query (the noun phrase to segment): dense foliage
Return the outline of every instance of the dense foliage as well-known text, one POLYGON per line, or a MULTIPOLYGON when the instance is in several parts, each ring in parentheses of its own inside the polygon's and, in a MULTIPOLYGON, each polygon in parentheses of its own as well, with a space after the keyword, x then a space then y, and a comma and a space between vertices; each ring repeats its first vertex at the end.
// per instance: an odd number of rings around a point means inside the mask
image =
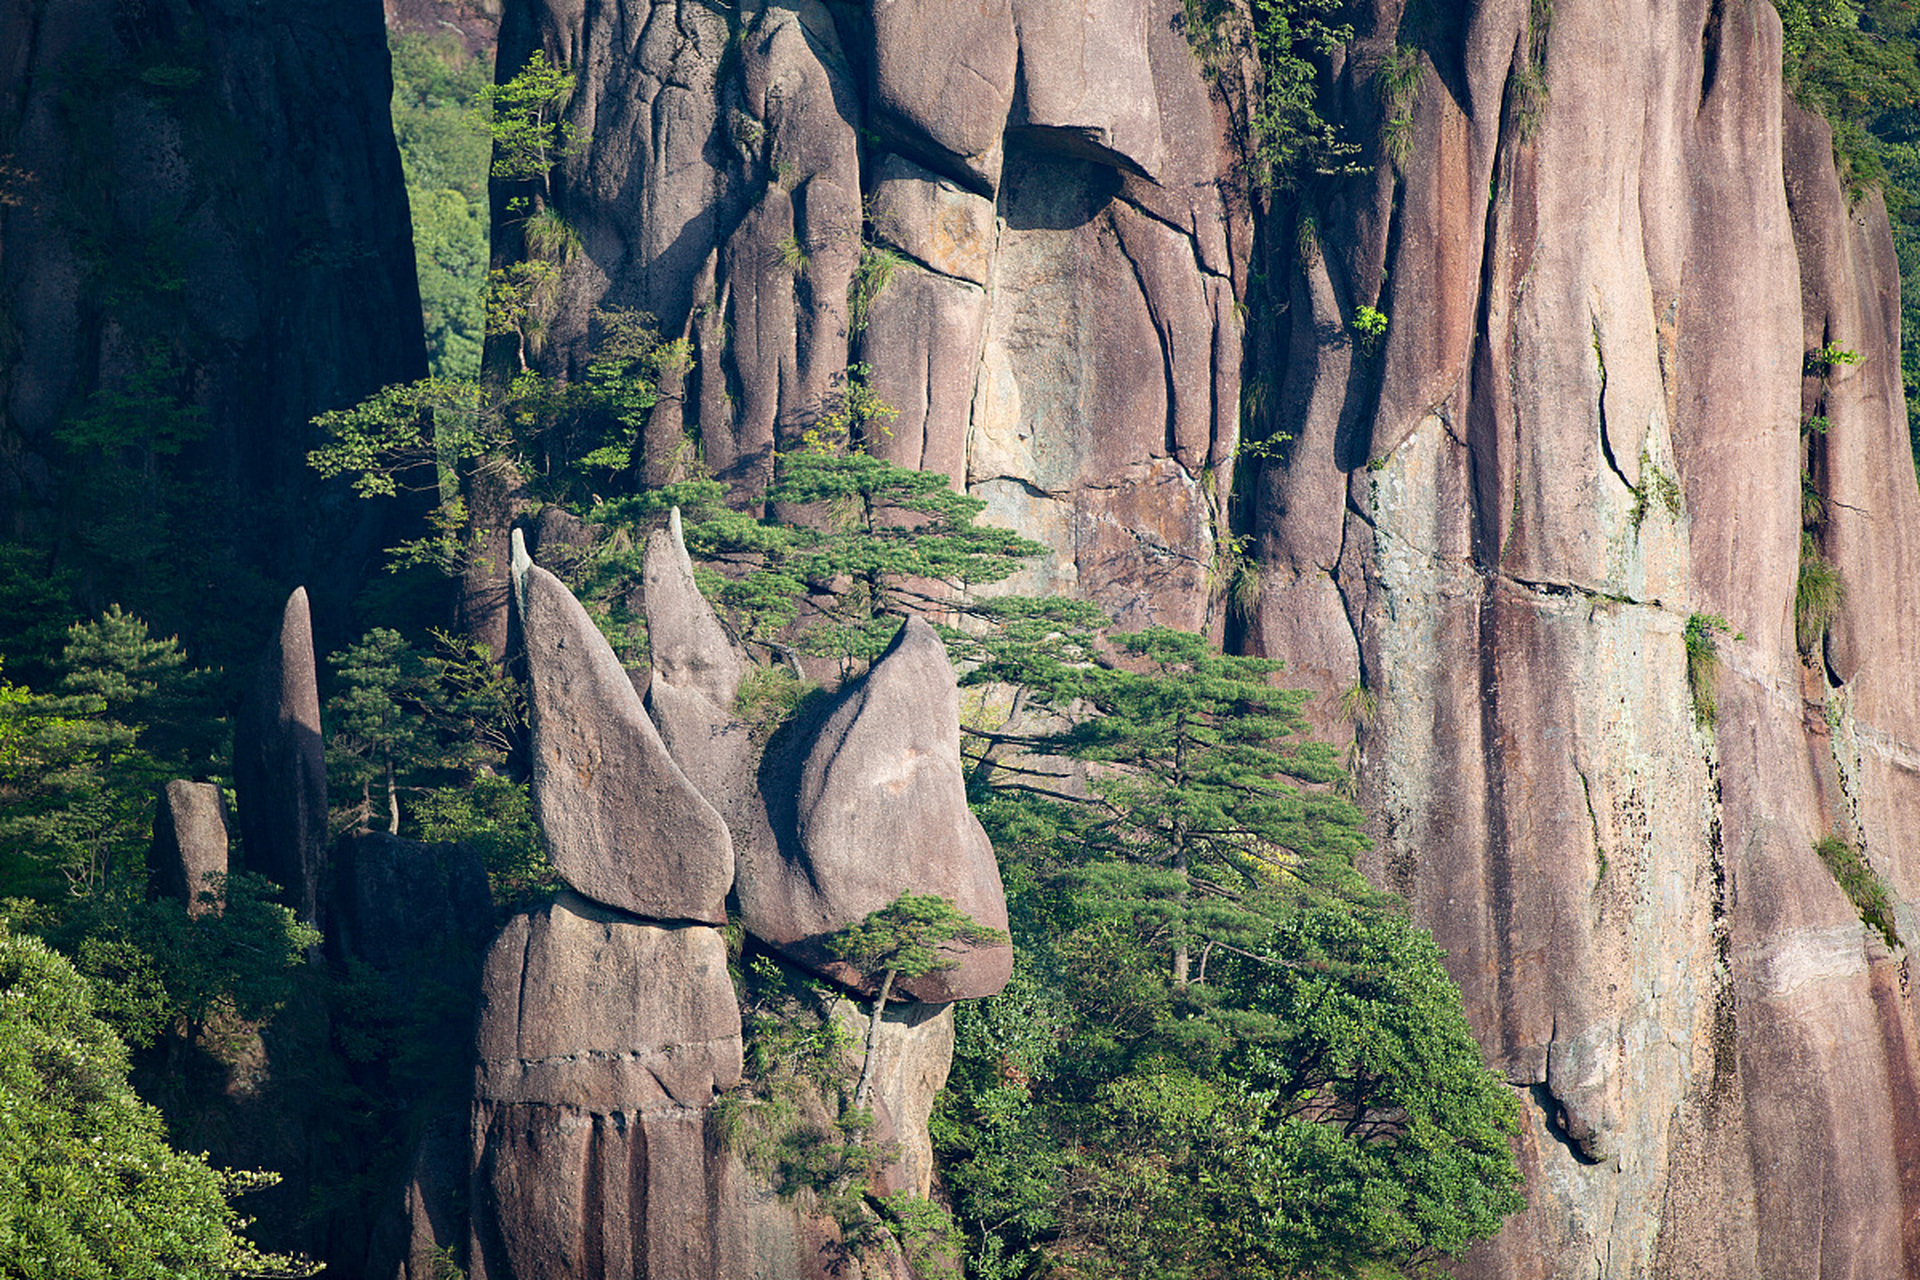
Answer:
POLYGON ((393 120, 407 182, 429 365, 436 377, 460 377, 478 374, 484 335, 483 295, 489 255, 487 187, 490 141, 480 110, 493 77, 487 61, 469 55, 457 39, 394 32, 390 36, 394 83, 393 120))
POLYGON ((127 1083, 127 1053, 116 1036, 94 1013, 90 985, 65 960, 34 939, 13 936, 0 927, 0 1273, 25 1280, 206 1280, 237 1274, 264 1276, 310 1274, 312 1269, 262 1254, 237 1233, 245 1225, 227 1205, 227 1195, 259 1183, 258 1175, 223 1175, 198 1158, 168 1148, 158 1113, 137 1098, 127 1083))
POLYGON ((1005 995, 962 1008, 956 1071, 935 1126, 976 1275, 1254 1277, 1416 1268, 1491 1234, 1522 1203, 1507 1140, 1517 1112, 1510 1090, 1484 1067, 1433 940, 1352 871, 1361 815, 1333 789, 1340 775, 1328 747, 1303 740, 1298 695, 1271 685, 1278 663, 1212 654, 1201 638, 1160 629, 1062 652, 1029 651, 976 674, 1018 679, 1035 708, 1051 709, 1045 732, 984 734, 975 801, 1007 869, 1019 970, 1005 995))

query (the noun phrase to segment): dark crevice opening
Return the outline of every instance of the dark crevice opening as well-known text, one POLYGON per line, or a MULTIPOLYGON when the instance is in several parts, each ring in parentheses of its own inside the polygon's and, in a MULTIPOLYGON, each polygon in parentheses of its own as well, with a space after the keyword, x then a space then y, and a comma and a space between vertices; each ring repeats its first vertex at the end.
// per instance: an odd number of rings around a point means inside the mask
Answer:
POLYGON ((1529 1086, 1529 1092, 1534 1102, 1541 1110, 1546 1128, 1553 1138, 1565 1147, 1577 1164, 1587 1167, 1598 1165, 1601 1161, 1587 1154, 1582 1144, 1567 1131, 1565 1109, 1546 1084, 1538 1083, 1529 1086))

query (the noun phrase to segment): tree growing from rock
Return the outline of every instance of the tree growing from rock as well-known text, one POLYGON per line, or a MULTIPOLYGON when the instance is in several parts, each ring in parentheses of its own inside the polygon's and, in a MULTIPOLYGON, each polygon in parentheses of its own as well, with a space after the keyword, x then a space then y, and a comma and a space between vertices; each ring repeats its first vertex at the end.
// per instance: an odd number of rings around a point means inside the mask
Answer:
POLYGON ((851 1104, 856 1111, 865 1107, 870 1093, 881 1023, 895 981, 959 967, 960 960, 953 952, 960 947, 1001 944, 1008 939, 1002 931, 975 922, 943 897, 908 893, 835 934, 825 943, 829 952, 870 978, 880 978, 869 1017, 861 1072, 851 1104))
POLYGON ((1331 747, 1305 740, 1299 693, 1275 687, 1278 662, 1213 654, 1198 636, 1155 629, 1132 636, 1058 635, 991 652, 974 678, 1019 681, 1033 707, 1054 713, 1051 730, 984 734, 973 800, 1002 860, 1021 960, 1006 994, 958 1009, 955 1072, 934 1128, 961 1218, 978 1226, 984 1276, 1038 1275, 1064 1263, 1088 1277, 1152 1273, 1172 1280, 1415 1271, 1486 1236, 1523 1203, 1508 1142, 1517 1110, 1511 1091, 1485 1067, 1437 948, 1397 901, 1368 887, 1351 865, 1366 841, 1331 747))

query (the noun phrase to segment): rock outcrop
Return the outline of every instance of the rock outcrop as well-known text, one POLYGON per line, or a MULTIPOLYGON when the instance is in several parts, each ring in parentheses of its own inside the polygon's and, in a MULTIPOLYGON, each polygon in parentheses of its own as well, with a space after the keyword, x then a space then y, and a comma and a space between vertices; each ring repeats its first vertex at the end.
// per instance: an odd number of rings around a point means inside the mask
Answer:
POLYGON ((1767 4, 1364 6, 1332 66, 1339 122, 1369 171, 1319 183, 1310 215, 1245 190, 1229 109, 1181 38, 1177 0, 1086 6, 1047 0, 884 0, 859 13, 819 3, 569 5, 513 0, 503 18, 505 65, 538 48, 583 70, 570 112, 595 143, 561 168, 554 198, 586 244, 552 324, 554 368, 581 363, 593 304, 637 304, 692 340, 698 361, 675 408, 744 502, 763 487, 771 449, 799 438, 849 360, 901 414, 876 453, 945 473, 1059 556, 1011 585, 1101 600, 1123 622, 1220 628, 1221 512, 1246 512, 1263 589, 1236 642, 1287 661, 1325 733, 1355 745, 1378 846, 1366 868, 1439 936, 1488 1056, 1521 1095, 1530 1207, 1461 1268, 1488 1277, 1920 1274, 1920 1043, 1902 961, 1869 933, 1812 848, 1837 830, 1891 887, 1903 936, 1914 937, 1920 813, 1920 515, 1901 409, 1895 263, 1881 206, 1842 191, 1825 127, 1785 98, 1777 12, 1767 4), (1801 659, 1793 614, 1804 535, 1850 589, 1801 659), (1270 446, 1226 502, 1243 409, 1270 446), (1383 105, 1376 73, 1404 45, 1419 72, 1412 94, 1383 105), (1718 664, 1687 662, 1688 622, 1723 617, 1718 664), (896 255, 884 288, 861 298, 861 263, 896 255), (1355 340, 1361 306, 1390 322, 1378 344, 1355 340), (1862 358, 1809 371, 1806 357, 1831 343, 1862 358), (1411 145, 1389 156, 1381 118, 1391 108, 1411 145), (1357 725, 1340 705, 1379 707, 1357 725))
MULTIPOLYGON (((1444 947, 1485 1050, 1526 1102, 1520 1147, 1531 1206, 1461 1269, 1482 1276, 1898 1275, 1920 1271, 1920 1168, 1911 1159, 1920 1057, 1902 971, 1813 852, 1821 836, 1844 833, 1905 901, 1920 887, 1908 836, 1917 810, 1913 566, 1920 518, 1898 389, 1896 269, 1874 197, 1851 206, 1836 180, 1827 128, 1783 98, 1778 17, 1770 5, 1690 5, 1621 22, 1603 6, 1561 3, 1536 34, 1524 6, 1480 7, 1423 60, 1399 181, 1351 184, 1325 215, 1293 289, 1282 429, 1296 437, 1289 461, 1267 467, 1259 512, 1265 592, 1251 638, 1329 696, 1362 684, 1380 707, 1359 735, 1364 796, 1377 818, 1372 874, 1409 897, 1444 947), (1794 596, 1803 561, 1803 466, 1823 508, 1810 533, 1853 590, 1806 663, 1796 651, 1794 596), (1719 672, 1689 670, 1687 626, 1719 615, 1719 672), (1377 354, 1350 344, 1349 319, 1363 303, 1392 316, 1377 354), (1505 89, 1531 70, 1532 47, 1551 97, 1526 121, 1505 89), (1808 355, 1830 342, 1862 354, 1860 364, 1803 379, 1808 355)), ((1340 84, 1356 103, 1396 36, 1383 22, 1350 50, 1340 84)))
POLYGON ((228 871, 228 828, 226 804, 217 784, 176 779, 165 784, 157 800, 149 865, 157 891, 185 902, 191 915, 207 908, 198 900, 201 893, 214 891, 208 877, 223 877, 228 871))
MULTIPOLYGON (((695 373, 671 404, 676 420, 698 425, 705 461, 746 500, 766 487, 773 449, 793 444, 819 418, 850 360, 870 366, 872 387, 901 413, 872 449, 896 461, 944 472, 1058 554, 1017 581, 1021 589, 1074 591, 1108 603, 1126 622, 1210 626, 1216 520, 1238 435, 1239 370, 1236 302, 1253 245, 1246 203, 1232 197, 1227 124, 1165 3, 1136 0, 1102 9, 997 0, 944 4, 891 0, 860 14, 819 2, 743 5, 734 16, 693 0, 583 7, 523 0, 502 13, 500 65, 517 67, 536 49, 583 70, 568 116, 594 141, 556 171, 553 206, 580 232, 585 252, 566 271, 544 361, 555 370, 584 367, 595 305, 636 305, 694 343, 695 373)), ((660 454, 682 448, 678 430, 648 434, 660 454)))
POLYGON ((289 902, 307 923, 318 922, 328 839, 327 785, 311 615, 304 587, 289 596, 276 634, 270 639, 236 726, 234 776, 243 856, 247 867, 281 886, 289 902))
POLYGON ((534 801, 549 855, 565 880, 593 900, 645 917, 725 922, 724 899, 733 879, 733 845, 725 823, 671 758, 630 679, 586 611, 554 576, 528 561, 516 531, 513 571, 515 612, 527 659, 529 716, 533 734, 534 801))
MULTIPOLYGON (((804 756, 769 771, 763 786, 795 787, 791 826, 776 818, 780 854, 745 866, 736 892, 747 929, 804 964, 850 985, 864 985, 863 977, 826 953, 824 940, 909 891, 940 895, 978 923, 1004 931, 1007 921, 1004 893, 991 845, 967 805, 960 760, 957 688, 945 647, 927 622, 911 616, 868 673, 846 690, 812 736, 804 756)), ((922 1001, 942 1002, 994 994, 1011 974, 1012 950, 1004 945, 966 948, 956 968, 901 981, 902 990, 922 1001)))
MULTIPOLYGON (((492 942, 483 974, 465 1231, 449 1228, 448 1200, 427 1146, 404 1195, 411 1212, 380 1232, 381 1258, 462 1246, 475 1280, 523 1277, 807 1277, 882 1275, 911 1280, 903 1260, 853 1249, 812 1191, 782 1188, 728 1139, 711 1108, 743 1078, 743 1026, 721 931, 727 890, 739 896, 746 932, 850 981, 818 948, 818 938, 911 890, 945 894, 989 924, 1005 927, 1004 897, 990 847, 964 805, 954 676, 938 636, 916 619, 822 725, 797 725, 789 736, 814 742, 811 781, 758 766, 758 745, 732 712, 746 663, 696 586, 677 511, 645 549, 644 598, 653 667, 645 703, 580 603, 514 539, 513 592, 529 677, 535 805, 556 868, 572 888, 543 908, 515 916, 492 942), (870 831, 853 809, 886 810, 884 829, 870 831), (789 847, 805 855, 797 871, 779 862, 789 847), (736 864, 731 824, 747 852, 736 864)), ((952 1057, 953 1022, 945 1007, 909 1001, 889 1013, 875 1060, 874 1137, 888 1153, 874 1175, 881 1192, 929 1193, 933 1169, 927 1121, 952 1057)), ((965 956, 962 969, 916 986, 912 994, 941 1001, 999 990, 1011 968, 1005 946, 965 956)), ((818 1098, 803 1120, 831 1134, 837 1119, 818 1098)), ((845 1000, 825 1015, 854 1023, 862 1016, 845 1000)))

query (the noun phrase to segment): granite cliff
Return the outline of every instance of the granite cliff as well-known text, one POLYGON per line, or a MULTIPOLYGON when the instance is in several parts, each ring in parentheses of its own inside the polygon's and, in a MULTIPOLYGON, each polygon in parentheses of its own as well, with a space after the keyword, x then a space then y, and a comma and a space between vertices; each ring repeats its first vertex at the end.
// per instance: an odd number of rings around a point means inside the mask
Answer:
MULTIPOLYGON (((344 608, 381 545, 376 513, 324 493, 305 464, 311 416, 425 372, 407 210, 387 103, 391 91, 379 4, 312 6, 215 0, 95 0, 57 4, 12 0, 0 7, 0 373, 0 533, 78 577, 89 608, 118 599, 159 626, 200 640, 221 617, 243 613, 242 633, 303 580, 329 614, 344 608), (217 584, 230 608, 209 614, 204 595, 217 584)), ((248 643, 221 635, 209 648, 236 663, 248 643)))
POLYGON ((509 0, 500 37, 504 71, 538 50, 580 72, 567 114, 593 141, 556 171, 551 203, 582 237, 545 320, 549 370, 582 366, 599 306, 639 306, 691 343, 696 361, 646 433, 649 477, 672 475, 683 429, 746 502, 855 362, 900 414, 878 452, 946 475, 1058 554, 1016 586, 1097 599, 1124 625, 1171 622, 1287 661, 1328 735, 1350 741, 1377 838, 1369 873, 1406 895, 1445 947, 1485 1051, 1527 1103, 1520 1142, 1531 1208, 1459 1267, 1489 1277, 1920 1274, 1920 1049, 1904 954, 1869 929, 1814 847, 1837 835, 1892 889, 1898 934, 1913 937, 1920 872, 1907 838, 1920 814, 1920 502, 1902 421, 1896 265, 1881 203, 1842 189, 1826 127, 1783 93, 1779 16, 1761 0, 1690 0, 1631 8, 1583 0, 1407 14, 1392 0, 1359 7, 1354 38, 1333 56, 1334 103, 1366 171, 1324 185, 1309 217, 1248 187, 1233 75, 1196 60, 1174 0, 1084 6, 1045 0, 741 3, 509 0), (1794 617, 1806 566, 1837 569, 1845 597, 1830 617, 1794 617), (1225 604, 1241 528, 1263 588, 1243 619, 1225 604), (1383 336, 1355 331, 1365 307, 1387 319, 1383 336), (1235 459, 1250 428, 1270 446, 1235 459))

